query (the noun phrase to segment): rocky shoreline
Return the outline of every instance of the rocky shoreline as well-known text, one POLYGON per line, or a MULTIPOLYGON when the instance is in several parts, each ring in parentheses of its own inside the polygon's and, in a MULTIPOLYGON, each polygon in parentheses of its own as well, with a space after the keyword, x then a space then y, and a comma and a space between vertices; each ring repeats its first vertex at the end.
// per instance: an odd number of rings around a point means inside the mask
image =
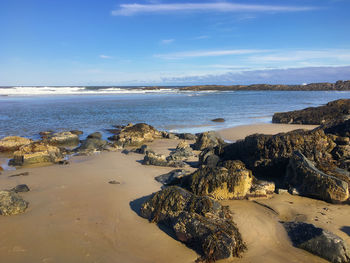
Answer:
MULTIPOLYGON (((247 246, 235 222, 229 207, 221 205, 221 200, 256 200, 270 198, 276 194, 288 193, 348 206, 350 202, 349 194, 350 180, 350 148, 349 129, 350 121, 341 117, 346 114, 342 108, 343 115, 336 121, 326 121, 319 127, 310 131, 300 130, 274 135, 255 134, 233 143, 226 143, 214 132, 206 132, 199 134, 176 134, 158 131, 153 127, 143 123, 115 127, 114 134, 108 141, 102 139, 102 134, 97 132, 89 135, 85 140, 79 141, 80 131, 70 131, 58 133, 48 132, 41 133, 42 140, 34 141, 20 137, 7 137, 0 140, 0 151, 13 154, 9 164, 18 167, 40 164, 67 164, 66 155, 88 155, 101 151, 122 151, 126 154, 131 152, 143 155, 142 164, 148 166, 173 167, 180 168, 158 178, 164 185, 162 190, 152 194, 142 202, 139 212, 141 216, 156 224, 170 229, 177 239, 195 250, 199 255, 198 262, 209 262, 232 257, 242 257, 249 246, 247 246), (176 147, 167 155, 151 150, 148 144, 158 139, 175 139, 179 141, 176 147)), ((337 235, 320 230, 314 226, 300 224, 296 222, 284 222, 285 227, 295 246, 309 251, 332 262, 350 263, 350 250, 346 242, 337 235)), ((25 189, 24 185, 10 190, 0 191, 0 215, 11 215, 24 213, 28 206, 28 202, 18 195, 16 189, 25 189)))

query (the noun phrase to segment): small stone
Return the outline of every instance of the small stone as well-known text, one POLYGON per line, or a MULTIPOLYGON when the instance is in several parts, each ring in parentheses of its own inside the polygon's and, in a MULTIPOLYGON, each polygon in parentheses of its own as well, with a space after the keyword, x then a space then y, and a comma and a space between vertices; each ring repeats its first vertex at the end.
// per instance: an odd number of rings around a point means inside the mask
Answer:
POLYGON ((20 184, 10 190, 16 193, 22 192, 26 192, 30 191, 29 187, 25 184, 20 184))
POLYGON ((29 174, 29 172, 22 172, 24 173, 12 174, 14 175, 9 175, 9 177, 13 177, 24 176, 28 176, 29 174))
POLYGON ((115 180, 112 180, 107 183, 111 184, 120 184, 120 182, 115 180))
POLYGON ((69 163, 69 161, 67 160, 62 160, 58 161, 58 164, 61 165, 68 165, 69 163))
POLYGON ((221 118, 215 118, 217 119, 213 119, 210 121, 215 122, 225 122, 225 119, 221 118))

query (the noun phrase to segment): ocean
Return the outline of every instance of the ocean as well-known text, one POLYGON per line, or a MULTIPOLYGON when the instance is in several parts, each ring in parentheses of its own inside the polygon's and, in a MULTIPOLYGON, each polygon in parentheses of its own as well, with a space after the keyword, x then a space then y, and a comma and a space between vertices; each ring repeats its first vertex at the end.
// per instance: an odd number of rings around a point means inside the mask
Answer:
POLYGON ((323 105, 330 101, 342 98, 350 98, 350 92, 328 91, 202 91, 181 91, 176 87, 171 87, 158 90, 145 90, 138 87, 11 87, 1 87, 0 92, 0 137, 14 135, 38 138, 38 132, 47 130, 60 131, 78 129, 84 131, 85 135, 99 130, 106 138, 110 135, 105 129, 113 128, 113 125, 125 125, 129 123, 145 122, 161 130, 176 132, 188 132, 195 133, 210 130, 216 130, 240 125, 256 123, 270 123, 274 112, 281 112, 323 105), (215 123, 210 120, 216 118, 225 118, 225 123, 215 123))

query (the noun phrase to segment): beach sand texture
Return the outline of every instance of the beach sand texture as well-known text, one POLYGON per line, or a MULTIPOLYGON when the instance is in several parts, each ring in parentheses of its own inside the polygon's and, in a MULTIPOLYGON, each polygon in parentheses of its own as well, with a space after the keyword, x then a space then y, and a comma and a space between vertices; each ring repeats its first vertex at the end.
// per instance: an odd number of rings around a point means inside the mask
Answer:
MULTIPOLYGON (((0 216, 1 237, 0 242, 0 262, 12 263, 17 262, 170 262, 194 262, 198 255, 156 225, 150 223, 138 215, 138 210, 145 197, 160 189, 161 185, 153 178, 174 168, 143 166, 140 162, 144 155, 132 153, 108 152, 89 157, 74 157, 68 166, 53 166, 21 169, 20 172, 29 171, 29 176, 8 177, 19 171, 4 171, 0 177, 1 189, 9 189, 19 184, 27 184, 32 191, 20 195, 30 203, 26 213, 14 216, 0 216), (121 184, 108 184, 112 180, 115 180, 121 184)), ((248 251, 239 259, 222 260, 221 262, 328 262, 303 250, 293 247, 279 220, 289 220, 300 219, 332 231, 350 243, 350 233, 345 231, 344 227, 349 227, 350 206, 333 205, 320 201, 282 193, 268 200, 248 201, 224 201, 223 204, 229 205, 234 215, 234 219, 248 247, 248 251), (270 210, 261 204, 269 206, 270 210)), ((237 127, 220 132, 226 140, 238 140, 251 133, 266 133, 270 134, 286 131, 292 126, 265 124, 237 127)), ((178 140, 158 140, 150 145, 155 151, 165 153, 177 145, 178 140)))

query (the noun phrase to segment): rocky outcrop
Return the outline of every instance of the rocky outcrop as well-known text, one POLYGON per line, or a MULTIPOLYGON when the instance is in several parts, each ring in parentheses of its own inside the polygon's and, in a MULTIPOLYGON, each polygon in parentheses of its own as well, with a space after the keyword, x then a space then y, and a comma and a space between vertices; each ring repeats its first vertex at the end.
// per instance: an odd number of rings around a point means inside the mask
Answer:
POLYGON ((202 257, 201 259, 208 262, 231 257, 232 256, 240 256, 246 248, 238 229, 232 220, 228 207, 223 207, 216 201, 206 196, 197 196, 177 186, 171 186, 152 195, 141 207, 141 216, 151 221, 165 226, 174 231, 177 238, 182 242, 195 249, 202 257))
POLYGON ((22 146, 30 144, 33 141, 29 139, 17 136, 8 136, 10 137, 6 137, 0 140, 0 152, 4 152, 15 151, 19 149, 22 146))
POLYGON ((158 131, 153 127, 144 123, 137 123, 139 124, 131 125, 131 124, 121 129, 120 133, 119 134, 114 136, 114 140, 115 140, 121 143, 125 146, 137 146, 142 144, 146 142, 152 142, 154 139, 162 137, 162 133, 158 131))
POLYGON ((175 150, 171 152, 168 158, 168 160, 179 161, 186 160, 190 157, 194 156, 192 149, 186 141, 181 141, 177 146, 175 150))
POLYGON ((317 125, 327 123, 327 122, 342 121, 347 120, 350 116, 350 99, 342 99, 330 102, 323 106, 317 107, 312 107, 301 110, 288 112, 276 113, 273 115, 272 122, 275 123, 301 124, 313 124, 317 125))
POLYGON ((62 155, 60 150, 58 147, 54 146, 41 142, 34 142, 30 144, 20 147, 19 150, 14 152, 13 157, 9 162, 10 165, 17 166, 22 166, 43 163, 41 164, 50 163, 56 163, 62 159, 62 155))
POLYGON ((194 149, 197 150, 202 150, 206 148, 213 148, 221 144, 224 144, 224 142, 218 134, 212 131, 208 131, 210 132, 205 132, 198 135, 196 141, 194 145, 194 149))
POLYGON ((0 191, 0 215, 8 216, 13 215, 24 213, 28 206, 28 202, 22 199, 19 195, 12 191, 0 191))
POLYGON ((64 131, 66 132, 63 132, 55 133, 49 136, 46 140, 50 145, 61 146, 75 146, 79 144, 79 136, 70 132, 64 131))
POLYGON ((107 141, 100 139, 102 138, 102 134, 98 132, 96 132, 89 135, 88 135, 86 139, 82 141, 81 145, 77 148, 74 151, 80 154, 89 154, 98 151, 102 151, 108 148, 108 144, 107 141))
POLYGON ((300 222, 285 222, 284 225, 286 229, 288 234, 292 241, 294 246, 308 251, 313 254, 317 255, 333 263, 350 263, 350 250, 345 241, 338 236, 330 232, 317 227, 311 224, 304 223, 300 222))
POLYGON ((317 169, 312 162, 307 159, 302 153, 296 151, 290 158, 285 179, 286 183, 296 188, 299 193, 303 195, 323 200, 328 202, 337 203, 346 201, 349 197, 348 183, 337 178, 326 174, 317 169))
POLYGON ((211 168, 207 167, 203 167, 191 174, 188 180, 187 187, 190 191, 197 195, 205 196, 209 196, 215 199, 223 200, 224 199, 242 199, 246 197, 249 192, 251 188, 253 183, 253 179, 252 172, 246 169, 243 163, 239 161, 230 161, 231 164, 226 165, 230 168, 220 167, 211 168))
POLYGON ((165 166, 170 167, 184 167, 185 165, 185 163, 183 161, 179 160, 175 160, 166 156, 162 154, 157 154, 152 151, 147 151, 143 161, 143 164, 146 165, 165 166))
POLYGON ((268 135, 256 134, 248 136, 243 140, 228 145, 223 148, 219 156, 225 160, 242 160, 248 169, 252 170, 254 175, 263 176, 269 178, 278 177, 283 178, 285 174, 286 168, 289 162, 289 158, 292 156, 294 151, 298 150, 310 160, 321 165, 325 164, 327 165, 333 162, 331 151, 335 148, 336 145, 330 137, 326 135, 322 129, 316 129, 311 131, 297 130, 291 132, 274 135, 268 135))

